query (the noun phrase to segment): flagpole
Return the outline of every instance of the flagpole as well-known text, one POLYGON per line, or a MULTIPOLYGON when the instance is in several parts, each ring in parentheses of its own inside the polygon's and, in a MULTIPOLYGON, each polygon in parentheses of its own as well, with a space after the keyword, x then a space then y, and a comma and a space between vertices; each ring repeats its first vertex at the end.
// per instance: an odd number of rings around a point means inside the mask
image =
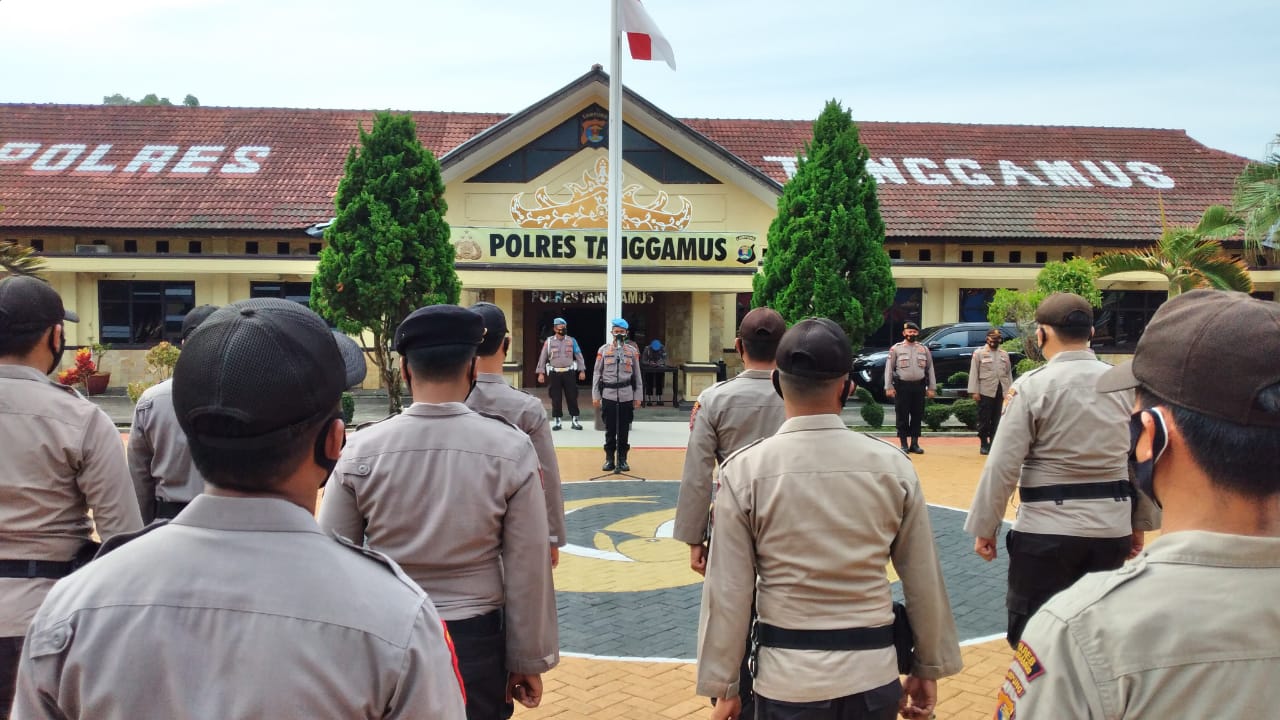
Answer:
POLYGON ((621 231, 622 210, 621 195, 622 165, 622 127, 621 34, 619 30, 619 0, 610 0, 611 16, 608 127, 608 196, 609 202, 607 231, 608 237, 607 256, 606 301, 607 312, 605 338, 609 337, 611 319, 622 316, 621 287, 622 278, 621 267, 622 254, 621 231))

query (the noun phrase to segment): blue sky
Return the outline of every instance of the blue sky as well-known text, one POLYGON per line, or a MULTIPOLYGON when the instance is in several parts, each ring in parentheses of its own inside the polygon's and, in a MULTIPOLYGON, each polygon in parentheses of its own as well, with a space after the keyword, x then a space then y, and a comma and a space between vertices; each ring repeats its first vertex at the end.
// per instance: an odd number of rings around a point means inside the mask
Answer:
MULTIPOLYGON (((855 119, 1180 128, 1208 146, 1260 158, 1280 129, 1280 53, 1274 52, 1280 7, 1278 0, 939 1, 793 0, 646 0, 645 6, 674 48, 680 69, 672 73, 664 64, 626 61, 622 73, 628 87, 678 117, 813 119, 831 97, 851 108, 855 119)), ((282 0, 0 0, 0 102, 94 103, 115 92, 138 98, 152 91, 177 102, 189 92, 208 105, 515 112, 549 94, 598 63, 608 66, 608 0, 506 0, 437 2, 282 0)))

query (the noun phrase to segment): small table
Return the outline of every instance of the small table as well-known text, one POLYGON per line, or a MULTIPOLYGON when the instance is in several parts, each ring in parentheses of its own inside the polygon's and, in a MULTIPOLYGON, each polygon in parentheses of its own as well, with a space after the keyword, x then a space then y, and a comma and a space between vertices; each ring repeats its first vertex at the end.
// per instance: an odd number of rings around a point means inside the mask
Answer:
MULTIPOLYGON (((671 406, 675 408, 680 408, 679 383, 679 368, 675 366, 646 367, 641 366, 642 377, 654 374, 671 375, 670 379, 667 383, 671 392, 671 406)), ((657 405, 664 405, 667 403, 660 398, 656 402, 657 405)), ((654 394, 648 392, 646 387, 646 398, 654 394)))

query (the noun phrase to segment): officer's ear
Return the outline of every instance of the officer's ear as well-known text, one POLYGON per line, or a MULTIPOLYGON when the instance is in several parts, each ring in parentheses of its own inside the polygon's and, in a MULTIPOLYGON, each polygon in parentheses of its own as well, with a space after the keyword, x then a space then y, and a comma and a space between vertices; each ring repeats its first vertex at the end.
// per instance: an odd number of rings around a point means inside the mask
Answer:
POLYGON ((504 338, 502 346, 502 353, 505 358, 509 350, 511 338, 508 336, 504 338))
POLYGON ((408 363, 406 357, 402 355, 400 358, 400 369, 401 375, 406 385, 412 385, 412 379, 408 363))
POLYGON ((734 341, 734 348, 735 352, 741 356, 744 355, 744 347, 742 339, 738 336, 734 341))
POLYGON ((776 394, 781 398, 785 399, 780 382, 780 372, 776 368, 771 371, 771 381, 776 394))

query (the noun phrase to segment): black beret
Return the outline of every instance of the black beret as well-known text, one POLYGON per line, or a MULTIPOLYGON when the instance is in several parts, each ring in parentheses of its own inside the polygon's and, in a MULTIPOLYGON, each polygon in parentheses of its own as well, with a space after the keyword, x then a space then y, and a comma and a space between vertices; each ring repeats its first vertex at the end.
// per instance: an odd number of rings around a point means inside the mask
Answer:
POLYGON ((460 306, 440 304, 420 308, 411 313, 398 327, 395 336, 395 350, 400 353, 413 348, 449 345, 467 345, 478 346, 483 340, 485 333, 484 321, 479 314, 460 306))

